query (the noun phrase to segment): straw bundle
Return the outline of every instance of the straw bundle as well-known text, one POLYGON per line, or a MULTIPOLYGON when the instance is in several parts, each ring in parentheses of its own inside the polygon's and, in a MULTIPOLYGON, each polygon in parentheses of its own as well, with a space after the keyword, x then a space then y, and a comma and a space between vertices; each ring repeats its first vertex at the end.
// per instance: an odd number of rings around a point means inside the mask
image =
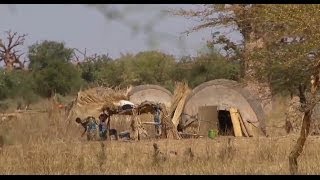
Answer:
POLYGON ((176 82, 176 87, 174 93, 170 109, 170 117, 172 117, 172 121, 175 128, 177 128, 177 127, 179 123, 180 117, 182 113, 185 103, 186 99, 191 92, 191 89, 189 88, 187 83, 183 82, 178 82, 177 84, 176 82))
POLYGON ((80 91, 78 94, 77 103, 81 105, 83 105, 91 103, 103 103, 104 105, 108 105, 113 106, 114 103, 120 100, 128 100, 127 93, 126 91, 122 90, 117 90, 109 88, 97 87, 99 88, 95 88, 84 91, 80 91))
POLYGON ((167 111, 164 104, 160 104, 160 105, 162 109, 162 127, 162 138, 166 138, 181 139, 181 137, 177 130, 177 128, 175 128, 167 111))
POLYGON ((78 92, 77 98, 74 101, 70 111, 67 119, 78 117, 83 118, 90 115, 91 116, 97 116, 102 112, 103 108, 109 107, 107 108, 113 109, 117 108, 115 104, 116 103, 121 100, 128 100, 128 94, 131 89, 132 88, 128 88, 125 90, 115 88, 115 89, 103 87, 96 87, 94 88, 93 88, 78 92))

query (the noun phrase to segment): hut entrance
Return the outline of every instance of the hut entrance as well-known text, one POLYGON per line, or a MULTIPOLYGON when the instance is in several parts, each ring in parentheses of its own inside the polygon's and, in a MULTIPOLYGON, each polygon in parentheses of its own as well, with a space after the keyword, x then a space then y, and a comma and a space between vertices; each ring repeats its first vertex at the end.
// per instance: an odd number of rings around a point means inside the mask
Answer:
POLYGON ((200 106, 198 110, 199 128, 199 135, 207 136, 209 131, 212 130, 216 130, 218 131, 218 135, 223 136, 242 136, 242 131, 241 124, 239 119, 240 117, 234 112, 239 112, 235 109, 230 107, 230 111, 228 110, 220 110, 215 106, 200 106))
POLYGON ((217 106, 202 106, 198 108, 199 130, 199 135, 206 136, 208 136, 208 132, 211 130, 218 130, 218 123, 217 106))
POLYGON ((219 110, 218 113, 218 125, 219 135, 226 136, 234 136, 234 130, 232 121, 230 113, 230 111, 224 110, 219 110))

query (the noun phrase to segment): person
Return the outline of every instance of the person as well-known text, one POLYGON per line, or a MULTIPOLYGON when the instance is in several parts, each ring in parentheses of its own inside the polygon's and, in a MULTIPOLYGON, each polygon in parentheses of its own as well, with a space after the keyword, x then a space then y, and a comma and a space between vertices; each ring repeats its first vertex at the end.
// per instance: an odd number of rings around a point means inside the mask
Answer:
POLYGON ((99 130, 100 140, 105 140, 107 139, 107 135, 111 136, 114 135, 115 139, 118 140, 118 134, 116 129, 110 129, 110 116, 104 113, 103 113, 99 115, 99 121, 100 119, 99 126, 99 130))
POLYGON ((161 108, 158 103, 155 107, 154 119, 156 132, 156 135, 159 136, 161 135, 161 108))
POLYGON ((119 134, 119 138, 122 139, 130 140, 130 132, 128 131, 123 131, 125 132, 120 132, 119 134))
POLYGON ((104 113, 103 113, 99 115, 99 121, 100 119, 99 126, 99 131, 100 139, 102 140, 106 140, 107 138, 108 127, 106 121, 108 119, 108 115, 104 113))
POLYGON ((117 139, 118 141, 118 134, 116 129, 110 129, 109 132, 109 136, 112 136, 113 135, 116 141, 117 139))
POLYGON ((87 134, 87 139, 88 141, 92 140, 96 140, 97 138, 98 123, 97 123, 96 119, 92 116, 88 116, 88 117, 83 120, 85 121, 83 121, 78 117, 77 116, 76 121, 79 125, 80 123, 84 129, 84 131, 81 136, 82 138, 86 132, 87 134))

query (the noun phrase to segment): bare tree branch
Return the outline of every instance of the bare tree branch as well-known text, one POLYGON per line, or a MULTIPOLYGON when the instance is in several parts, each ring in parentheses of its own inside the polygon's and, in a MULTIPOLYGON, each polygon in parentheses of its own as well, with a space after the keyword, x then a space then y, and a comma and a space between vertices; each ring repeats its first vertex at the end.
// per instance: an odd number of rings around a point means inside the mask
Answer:
POLYGON ((17 32, 16 32, 12 34, 11 31, 9 31, 7 32, 8 36, 9 43, 7 47, 7 50, 10 51, 15 47, 21 45, 23 45, 25 40, 25 36, 27 36, 27 34, 19 35, 14 42, 14 38, 17 36, 17 32))
POLYGON ((24 65, 20 60, 21 56, 25 53, 20 53, 19 54, 20 50, 14 49, 18 46, 20 46, 24 44, 25 38, 28 35, 26 34, 20 35, 16 32, 13 33, 11 30, 5 32, 7 36, 8 43, 7 46, 4 42, 0 41, 0 61, 4 61, 6 69, 11 70, 19 68, 20 69, 24 67, 24 65), (15 64, 18 64, 19 66, 20 67, 16 67, 15 64))

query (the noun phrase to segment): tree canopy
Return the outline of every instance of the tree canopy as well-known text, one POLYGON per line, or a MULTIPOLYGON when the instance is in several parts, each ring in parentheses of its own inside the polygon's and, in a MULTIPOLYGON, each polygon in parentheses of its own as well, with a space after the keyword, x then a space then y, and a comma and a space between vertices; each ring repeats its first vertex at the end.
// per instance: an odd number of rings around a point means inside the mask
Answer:
POLYGON ((212 36, 212 41, 213 45, 221 44, 223 49, 227 51, 232 50, 233 54, 232 58, 239 59, 242 63, 242 77, 252 75, 260 81, 269 83, 274 93, 283 92, 298 93, 297 89, 301 83, 306 84, 310 76, 312 61, 318 53, 319 35, 319 31, 317 27, 318 21, 317 15, 319 15, 320 6, 310 4, 302 5, 294 4, 296 5, 246 4, 221 5, 216 4, 214 5, 204 5, 202 9, 198 10, 177 10, 171 11, 176 15, 194 18, 200 21, 200 23, 186 32, 189 33, 206 28, 228 28, 234 31, 240 32, 243 38, 242 43, 236 44, 222 32, 214 32, 212 36))

